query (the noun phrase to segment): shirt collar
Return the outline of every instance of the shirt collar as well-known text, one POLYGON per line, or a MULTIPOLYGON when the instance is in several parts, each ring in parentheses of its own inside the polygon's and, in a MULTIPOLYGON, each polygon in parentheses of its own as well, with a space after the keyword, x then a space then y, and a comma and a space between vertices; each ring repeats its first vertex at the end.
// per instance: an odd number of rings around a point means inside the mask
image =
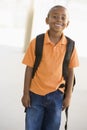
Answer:
MULTIPOLYGON (((66 44, 67 42, 67 40, 64 34, 65 33, 63 33, 61 38, 59 42, 57 43, 60 44, 66 44)), ((45 34, 44 44, 45 42, 45 44, 52 43, 48 35, 48 30, 45 34)))

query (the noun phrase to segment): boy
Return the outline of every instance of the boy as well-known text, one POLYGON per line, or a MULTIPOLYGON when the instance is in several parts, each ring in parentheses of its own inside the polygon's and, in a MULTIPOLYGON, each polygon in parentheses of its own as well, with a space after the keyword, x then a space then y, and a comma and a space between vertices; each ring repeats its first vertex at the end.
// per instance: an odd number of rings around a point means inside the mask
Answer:
POLYGON ((61 114, 62 110, 63 110, 70 105, 70 102, 72 94, 72 89, 74 76, 74 72, 73 68, 79 65, 78 59, 75 47, 74 48, 70 61, 69 65, 68 74, 68 81, 67 88, 65 93, 65 97, 63 100, 64 92, 64 88, 60 88, 60 84, 65 84, 65 81, 62 75, 62 67, 65 54, 66 50, 67 39, 64 35, 63 31, 69 24, 69 17, 68 12, 66 8, 62 6, 53 6, 55 7, 51 8, 46 19, 46 24, 50 25, 49 26, 49 29, 45 34, 43 50, 42 59, 34 77, 32 79, 33 64, 34 66, 35 56, 35 48, 36 38, 32 40, 26 53, 22 62, 27 65, 25 73, 24 90, 23 92, 22 103, 23 105, 26 109, 26 118, 25 122, 26 130, 59 130, 61 121, 61 114))

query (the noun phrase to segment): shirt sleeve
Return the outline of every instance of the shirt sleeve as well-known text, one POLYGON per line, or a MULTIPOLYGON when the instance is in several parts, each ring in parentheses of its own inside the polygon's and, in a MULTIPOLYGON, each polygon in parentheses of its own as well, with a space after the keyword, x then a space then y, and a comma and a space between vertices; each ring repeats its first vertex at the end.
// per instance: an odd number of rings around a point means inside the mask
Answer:
POLYGON ((30 43, 28 48, 26 52, 22 61, 22 63, 28 66, 33 67, 35 59, 35 47, 36 39, 33 39, 30 43))
POLYGON ((73 68, 79 66, 79 61, 77 53, 75 46, 74 49, 72 53, 69 65, 69 68, 73 68))

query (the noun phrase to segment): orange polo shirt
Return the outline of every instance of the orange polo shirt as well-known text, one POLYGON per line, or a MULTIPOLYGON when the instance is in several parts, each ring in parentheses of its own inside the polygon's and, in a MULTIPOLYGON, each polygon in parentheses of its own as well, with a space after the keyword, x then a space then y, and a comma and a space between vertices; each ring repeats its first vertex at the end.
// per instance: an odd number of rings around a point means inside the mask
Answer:
MULTIPOLYGON (((39 66, 36 72, 34 77, 31 82, 30 91, 31 91, 37 94, 41 95, 45 95, 51 92, 55 91, 59 88, 60 84, 65 83, 64 78, 62 76, 62 70, 63 60, 65 55, 66 49, 67 40, 65 36, 64 35, 63 33, 61 40, 56 44, 56 45, 50 41, 48 34, 48 30, 45 34, 43 50, 42 58, 39 66)), ((23 63, 28 66, 33 67, 35 59, 35 50, 36 38, 34 39, 30 42, 29 47, 27 50, 23 59, 23 63)), ((78 57, 76 51, 75 47, 71 57, 69 67, 71 68, 75 67, 79 65, 78 57)), ((59 89, 62 91, 64 91, 64 89, 62 88, 59 89)))

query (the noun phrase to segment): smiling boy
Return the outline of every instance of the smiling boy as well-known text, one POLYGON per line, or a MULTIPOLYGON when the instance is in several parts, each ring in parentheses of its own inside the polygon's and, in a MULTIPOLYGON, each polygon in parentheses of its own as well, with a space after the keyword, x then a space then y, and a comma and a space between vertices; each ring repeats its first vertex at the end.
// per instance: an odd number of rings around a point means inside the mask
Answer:
POLYGON ((32 77, 32 73, 35 60, 35 50, 36 38, 33 39, 30 43, 26 53, 23 59, 23 62, 26 66, 25 76, 24 85, 24 89, 22 99, 22 103, 23 105, 26 109, 25 129, 28 130, 59 130, 61 122, 61 114, 62 110, 63 110, 70 105, 70 102, 72 94, 72 90, 74 74, 74 70, 73 68, 78 66, 79 64, 76 48, 74 47, 70 61, 68 71, 68 82, 66 91, 64 99, 64 88, 60 88, 60 85, 65 83, 64 77, 62 75, 62 70, 63 62, 66 50, 67 40, 63 32, 63 31, 69 24, 69 15, 67 10, 65 7, 58 5, 59 6, 55 6, 50 9, 46 18, 46 22, 49 26, 49 30, 46 31, 44 39, 44 43, 43 50, 42 59, 33 79, 32 77))

